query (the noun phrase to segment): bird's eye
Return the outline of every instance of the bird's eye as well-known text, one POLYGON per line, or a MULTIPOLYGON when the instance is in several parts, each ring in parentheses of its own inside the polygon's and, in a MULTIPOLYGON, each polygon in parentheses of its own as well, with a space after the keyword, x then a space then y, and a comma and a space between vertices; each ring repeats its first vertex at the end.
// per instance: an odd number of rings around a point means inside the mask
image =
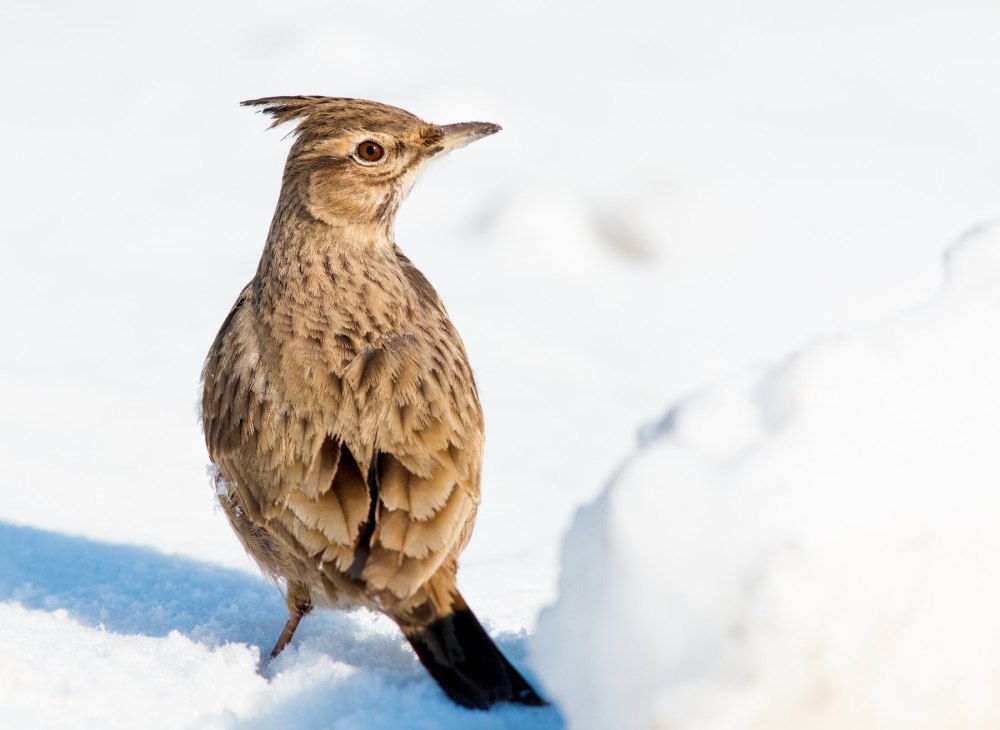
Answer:
POLYGON ((384 155, 384 148, 376 142, 371 140, 366 140, 358 145, 356 152, 359 158, 367 162, 378 162, 384 155))

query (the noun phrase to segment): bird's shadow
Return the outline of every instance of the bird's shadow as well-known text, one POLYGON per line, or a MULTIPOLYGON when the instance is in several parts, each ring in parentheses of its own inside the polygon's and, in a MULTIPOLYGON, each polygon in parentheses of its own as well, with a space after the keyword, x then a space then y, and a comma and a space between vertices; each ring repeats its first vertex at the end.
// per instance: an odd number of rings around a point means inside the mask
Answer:
MULTIPOLYGON (((213 647, 232 642, 255 646, 265 658, 288 616, 280 588, 251 574, 135 546, 100 542, 0 521, 0 601, 15 601, 29 609, 66 611, 78 623, 116 633, 161 637, 176 631, 194 641, 213 647)), ((272 663, 262 659, 259 672, 269 679, 300 661, 308 663, 327 657, 358 670, 334 687, 303 684, 300 692, 287 693, 258 716, 239 726, 268 728, 277 717, 299 716, 301 728, 312 726, 311 719, 329 719, 328 710, 341 714, 354 704, 359 722, 369 718, 368 726, 394 727, 400 706, 378 702, 379 693, 390 692, 407 697, 407 717, 411 720, 424 713, 432 728, 438 721, 466 719, 459 727, 480 726, 466 712, 449 704, 422 670, 398 633, 367 630, 357 617, 330 612, 319 612, 302 623, 292 648, 272 663), (368 696, 367 707, 357 704, 368 696)), ((492 722, 487 727, 559 728, 562 724, 555 712, 535 712, 509 707, 500 712, 510 721, 492 722)), ((498 636, 498 644, 519 664, 526 653, 526 635, 498 636)))
POLYGON ((227 642, 241 642, 262 648, 275 638, 287 613, 279 588, 249 574, 159 552, 145 547, 107 543, 0 522, 0 601, 16 601, 28 608, 50 611, 64 609, 81 624, 123 634, 138 634, 157 637, 176 631, 196 641, 215 646, 227 642))

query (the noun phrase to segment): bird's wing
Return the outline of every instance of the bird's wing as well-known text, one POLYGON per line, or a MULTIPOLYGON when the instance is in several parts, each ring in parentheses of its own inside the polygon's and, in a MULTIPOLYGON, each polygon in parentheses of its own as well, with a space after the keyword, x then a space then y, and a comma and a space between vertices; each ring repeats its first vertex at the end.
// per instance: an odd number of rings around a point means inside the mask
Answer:
MULTIPOLYGON (((298 562, 315 566, 318 560, 349 566, 370 506, 365 476, 340 439, 333 435, 342 407, 344 386, 336 375, 322 374, 322 404, 313 393, 307 398, 296 398, 291 364, 276 358, 287 356, 282 350, 263 348, 252 284, 244 290, 224 323, 207 357, 203 377, 202 421, 211 460, 220 468, 232 513, 226 512, 251 555, 272 576, 288 578, 298 562), (256 533, 269 535, 269 540, 252 539, 256 533)), ((355 354, 345 350, 345 364, 355 354)))
POLYGON ((415 606, 430 599, 437 613, 446 612, 450 606, 457 556, 467 542, 478 503, 483 441, 482 413, 464 347, 449 320, 443 318, 412 334, 391 336, 377 347, 364 348, 344 375, 345 382, 357 398, 360 433, 373 447, 368 487, 378 501, 379 510, 372 510, 369 541, 363 529, 353 566, 369 589, 389 600, 396 599, 415 606), (429 580, 440 572, 441 581, 429 580))

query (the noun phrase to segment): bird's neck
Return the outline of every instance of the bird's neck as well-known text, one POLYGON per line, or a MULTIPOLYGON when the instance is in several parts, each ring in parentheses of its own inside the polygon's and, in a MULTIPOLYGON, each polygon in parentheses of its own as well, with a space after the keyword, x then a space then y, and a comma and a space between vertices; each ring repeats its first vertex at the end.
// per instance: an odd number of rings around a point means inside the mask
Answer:
POLYGON ((398 252, 393 239, 393 223, 356 222, 334 219, 321 220, 312 214, 300 199, 283 195, 276 209, 258 271, 258 277, 283 279, 289 276, 300 278, 312 267, 319 266, 331 256, 341 261, 357 261, 361 270, 372 264, 394 262, 398 252))

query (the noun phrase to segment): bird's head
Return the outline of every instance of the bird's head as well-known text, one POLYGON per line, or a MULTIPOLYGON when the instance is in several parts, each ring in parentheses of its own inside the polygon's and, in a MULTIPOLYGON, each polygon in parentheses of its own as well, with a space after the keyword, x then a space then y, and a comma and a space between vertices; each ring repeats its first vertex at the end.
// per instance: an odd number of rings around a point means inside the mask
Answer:
POLYGON ((271 126, 297 120, 296 138, 286 164, 283 186, 285 193, 298 195, 312 216, 327 223, 390 226, 401 202, 412 186, 425 162, 501 130, 497 124, 476 122, 442 125, 428 123, 404 110, 371 101, 314 96, 269 97, 245 101, 241 105, 257 107, 275 119, 271 126))

